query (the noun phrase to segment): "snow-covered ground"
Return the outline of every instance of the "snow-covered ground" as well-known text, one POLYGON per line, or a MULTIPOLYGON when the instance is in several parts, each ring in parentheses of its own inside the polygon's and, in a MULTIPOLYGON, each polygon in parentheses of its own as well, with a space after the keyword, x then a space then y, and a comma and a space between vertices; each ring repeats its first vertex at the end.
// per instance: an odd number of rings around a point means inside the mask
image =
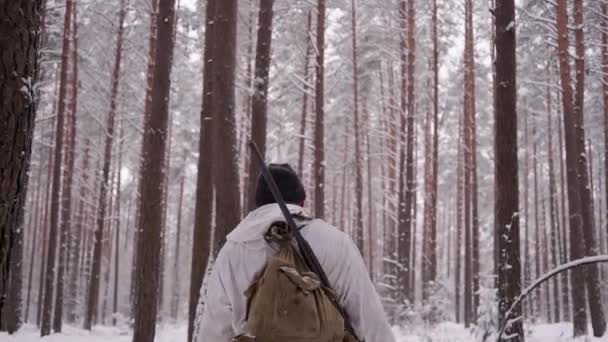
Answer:
MULTIPOLYGON (((38 330, 33 325, 27 325, 12 337, 4 333, 0 333, 0 342, 31 342, 35 341, 54 342, 131 342, 131 336, 129 331, 125 329, 106 327, 96 327, 91 333, 72 327, 65 327, 64 333, 52 335, 44 339, 40 339, 38 330)), ((431 329, 425 329, 421 327, 414 329, 394 328, 395 333, 398 337, 398 342, 473 342, 477 339, 461 326, 453 323, 443 323, 431 329)), ((572 342, 570 323, 551 325, 539 325, 527 332, 526 342, 572 342)), ((157 342, 186 342, 186 325, 163 325, 157 332, 157 342)), ((608 336, 598 339, 584 337, 576 342, 608 342, 608 336)), ((487 342, 493 342, 489 338, 487 342)))

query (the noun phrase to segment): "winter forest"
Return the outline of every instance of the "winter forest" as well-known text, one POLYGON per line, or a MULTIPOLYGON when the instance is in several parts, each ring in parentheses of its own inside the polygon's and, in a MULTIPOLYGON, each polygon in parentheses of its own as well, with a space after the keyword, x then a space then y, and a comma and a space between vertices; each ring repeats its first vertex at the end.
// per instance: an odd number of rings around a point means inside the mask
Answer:
POLYGON ((205 281, 228 234, 251 209, 259 171, 246 144, 255 141, 269 162, 289 163, 301 177, 307 192, 306 211, 349 234, 360 250, 399 342, 444 341, 606 341, 608 298, 608 45, 608 0, 0 0, 0 342, 63 341, 206 342, 197 322, 205 305, 205 281))

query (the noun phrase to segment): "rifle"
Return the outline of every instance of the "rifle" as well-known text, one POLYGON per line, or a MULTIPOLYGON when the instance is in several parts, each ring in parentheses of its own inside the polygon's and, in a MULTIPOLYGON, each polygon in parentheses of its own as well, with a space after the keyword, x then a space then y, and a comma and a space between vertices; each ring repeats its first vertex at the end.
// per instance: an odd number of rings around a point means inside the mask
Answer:
MULTIPOLYGON (((295 237, 296 242, 300 250, 305 263, 310 270, 318 275, 324 288, 332 289, 329 281, 323 269, 309 244, 302 235, 291 213, 288 209, 286 203, 255 142, 250 141, 249 146, 259 165, 261 173, 267 184, 276 202, 279 206, 285 218, 291 234, 295 237)), ((328 296, 330 300, 344 319, 345 328, 354 338, 356 335, 347 314, 337 301, 333 296, 328 296)))

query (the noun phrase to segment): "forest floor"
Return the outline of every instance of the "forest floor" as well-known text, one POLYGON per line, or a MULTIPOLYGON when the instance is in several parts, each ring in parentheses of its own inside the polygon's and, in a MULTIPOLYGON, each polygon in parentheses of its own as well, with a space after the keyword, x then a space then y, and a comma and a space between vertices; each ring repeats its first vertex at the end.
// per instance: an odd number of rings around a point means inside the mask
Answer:
MULTIPOLYGON (((128 342, 132 340, 130 332, 126 329, 96 326, 92 333, 73 327, 67 326, 62 334, 54 334, 42 340, 39 336, 39 331, 34 325, 25 325, 16 335, 10 336, 0 332, 0 342, 31 342, 35 341, 56 342, 80 342, 84 341, 91 342, 128 342)), ((398 337, 397 342, 469 342, 480 341, 460 325, 452 323, 443 323, 431 329, 418 328, 413 330, 395 328, 395 332, 398 337)), ((573 342, 570 323, 549 325, 538 325, 527 331, 526 342, 573 342)), ((157 332, 157 342, 181 342, 186 341, 186 324, 179 325, 162 325, 157 332)), ((575 342, 608 342, 608 335, 603 338, 582 338, 575 342)))

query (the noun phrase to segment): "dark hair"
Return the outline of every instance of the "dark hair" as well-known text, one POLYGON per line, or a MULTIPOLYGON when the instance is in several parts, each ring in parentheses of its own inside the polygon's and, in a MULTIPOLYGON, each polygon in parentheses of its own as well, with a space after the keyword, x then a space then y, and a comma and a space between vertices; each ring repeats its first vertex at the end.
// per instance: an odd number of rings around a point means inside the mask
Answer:
MULTIPOLYGON (((306 193, 300 179, 293 169, 291 168, 289 164, 269 164, 268 167, 272 176, 284 198, 287 203, 300 205, 306 200, 306 193)), ((266 182, 261 175, 258 177, 255 198, 256 207, 258 207, 276 202, 266 182)))

